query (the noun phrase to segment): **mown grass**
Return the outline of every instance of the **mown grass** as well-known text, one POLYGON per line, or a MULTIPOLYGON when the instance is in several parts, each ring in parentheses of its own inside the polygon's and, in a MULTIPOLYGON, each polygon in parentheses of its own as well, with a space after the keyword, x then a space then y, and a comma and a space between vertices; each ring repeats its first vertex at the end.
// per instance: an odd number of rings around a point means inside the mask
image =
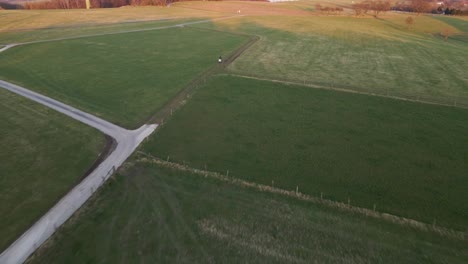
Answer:
POLYGON ((409 30, 404 22, 407 15, 387 14, 378 19, 368 17, 360 18, 349 16, 268 16, 246 17, 237 20, 216 22, 215 25, 200 25, 196 27, 208 27, 260 35, 261 40, 230 66, 229 70, 236 73, 261 76, 273 79, 283 79, 351 89, 399 95, 427 95, 433 98, 462 97, 468 103, 468 76, 466 70, 468 63, 464 55, 468 53, 468 45, 451 37, 446 43, 439 33, 446 28, 458 34, 457 25, 428 16, 415 16, 415 24, 409 30))
POLYGON ((231 176, 291 190, 298 188, 303 193, 319 196, 321 192, 330 199, 347 202, 349 197, 352 205, 370 208, 375 204, 378 210, 431 223, 435 220, 437 224, 462 230, 468 229, 468 211, 466 186, 468 182, 468 110, 401 101, 392 99, 301 87, 219 75, 201 89, 179 112, 158 131, 144 147, 144 151, 159 157, 198 168, 227 173, 231 176))
POLYGON ((151 165, 136 164, 111 181, 67 223, 27 263, 194 263, 240 263, 249 262, 272 263, 302 262, 335 263, 461 263, 468 260, 465 241, 458 241, 357 215, 335 211, 325 207, 239 187, 213 179, 193 175, 151 165))
POLYGON ((0 17, 0 31, 13 30, 36 29, 58 26, 65 26, 82 25, 127 22, 131 21, 154 20, 172 18, 179 18, 183 17, 187 18, 208 17, 216 17, 218 14, 201 10, 189 10, 172 5, 171 7, 164 7, 148 6, 120 8, 104 8, 87 10, 81 9, 49 10, 2 10, 0 17))
POLYGON ((0 88, 0 146, 0 170, 1 174, 0 181, 0 251, 6 248, 51 207, 83 176, 97 158, 104 146, 104 137, 97 131, 70 119, 60 114, 4 90, 0 88))
POLYGON ((441 16, 437 16, 433 18, 436 19, 448 24, 456 28, 460 31, 467 33, 468 33, 468 19, 462 19, 458 17, 441 16))
POLYGON ((92 35, 116 33, 126 31, 148 29, 159 27, 169 26, 187 22, 205 20, 204 18, 187 18, 185 19, 163 19, 154 21, 134 22, 129 22, 94 24, 82 24, 66 26, 60 25, 53 26, 46 28, 19 30, 15 30, 0 32, 0 43, 5 44, 30 42, 33 41, 40 41, 64 38, 73 38, 81 36, 92 35))
POLYGON ((154 31, 121 34, 19 46, 0 54, 0 78, 20 84, 61 101, 129 128, 134 128, 146 120, 194 78, 216 63, 218 56, 227 56, 248 38, 227 33, 188 28, 172 28, 154 31))

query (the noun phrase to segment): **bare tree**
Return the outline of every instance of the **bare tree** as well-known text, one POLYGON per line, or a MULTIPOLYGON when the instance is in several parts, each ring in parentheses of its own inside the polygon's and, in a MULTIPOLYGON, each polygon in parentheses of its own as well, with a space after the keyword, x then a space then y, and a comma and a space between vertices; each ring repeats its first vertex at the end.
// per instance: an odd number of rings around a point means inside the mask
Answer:
POLYGON ((413 17, 410 16, 405 19, 405 23, 407 24, 408 29, 410 29, 414 23, 414 21, 413 17))
POLYGON ((411 0, 411 4, 410 5, 411 9, 419 15, 419 14, 430 11, 431 7, 431 4, 425 0, 411 0))
POLYGON ((447 41, 449 37, 453 35, 454 33, 452 29, 450 28, 444 28, 441 32, 441 34, 444 38, 445 41, 447 41))
POLYGON ((383 12, 389 11, 391 6, 390 3, 387 1, 374 1, 370 2, 370 8, 373 12, 375 17, 377 18, 380 13, 383 12))
POLYGON ((322 11, 322 6, 320 4, 316 4, 315 6, 315 10, 318 11, 322 11))
POLYGON ((351 7, 355 13, 356 16, 362 15, 366 15, 369 11, 370 9, 373 13, 373 16, 377 18, 380 13, 390 10, 391 6, 391 5, 389 1, 384 1, 380 0, 376 1, 367 0, 362 2, 354 4, 351 7))
POLYGON ((364 15, 368 12, 369 6, 367 3, 363 2, 361 3, 357 3, 352 5, 351 7, 353 10, 356 16, 364 15))
POLYGON ((336 6, 335 11, 337 14, 341 14, 342 11, 343 13, 344 9, 341 7, 337 7, 336 6))

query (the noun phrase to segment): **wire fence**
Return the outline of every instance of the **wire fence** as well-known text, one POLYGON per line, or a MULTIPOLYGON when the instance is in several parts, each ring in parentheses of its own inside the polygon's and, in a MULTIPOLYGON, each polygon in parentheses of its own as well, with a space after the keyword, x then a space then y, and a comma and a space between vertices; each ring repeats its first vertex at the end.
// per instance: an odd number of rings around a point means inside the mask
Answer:
POLYGON ((288 190, 275 186, 273 181, 271 186, 248 181, 230 176, 228 170, 224 173, 207 170, 206 165, 204 169, 199 169, 192 167, 185 162, 179 163, 170 160, 169 156, 164 160, 138 150, 136 153, 138 157, 137 162, 144 163, 152 163, 161 166, 188 172, 205 177, 208 177, 227 182, 232 184, 255 189, 264 192, 273 193, 295 198, 306 201, 325 205, 331 207, 363 215, 374 218, 381 219, 398 224, 407 226, 424 231, 431 231, 442 236, 454 238, 460 240, 468 240, 468 230, 465 232, 438 225, 436 221, 431 224, 408 218, 391 214, 377 210, 375 203, 372 209, 353 205, 350 198, 345 202, 340 202, 323 196, 323 192, 318 196, 301 193, 298 186, 293 190, 288 190))

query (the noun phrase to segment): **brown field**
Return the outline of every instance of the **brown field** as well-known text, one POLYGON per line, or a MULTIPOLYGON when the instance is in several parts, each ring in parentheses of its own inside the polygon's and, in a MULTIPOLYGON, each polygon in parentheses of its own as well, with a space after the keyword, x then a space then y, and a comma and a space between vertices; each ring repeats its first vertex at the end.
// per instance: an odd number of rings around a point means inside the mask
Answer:
POLYGON ((314 13, 298 8, 289 4, 262 2, 228 1, 230 2, 183 2, 175 4, 176 7, 182 8, 186 8, 194 10, 200 10, 220 13, 231 14, 236 14, 239 9, 242 15, 246 15, 261 16, 267 15, 271 16, 273 15, 292 16, 307 16, 314 15, 314 13))
POLYGON ((80 9, 66 10, 30 10, 26 11, 6 10, 2 11, 0 17, 0 31, 8 31, 28 29, 37 29, 60 26, 63 27, 77 25, 81 26, 99 24, 120 23, 125 22, 148 21, 166 19, 193 18, 212 18, 224 15, 202 10, 195 10, 183 8, 172 7, 158 7, 152 6, 150 7, 127 7, 107 9, 98 9, 84 10, 80 9))

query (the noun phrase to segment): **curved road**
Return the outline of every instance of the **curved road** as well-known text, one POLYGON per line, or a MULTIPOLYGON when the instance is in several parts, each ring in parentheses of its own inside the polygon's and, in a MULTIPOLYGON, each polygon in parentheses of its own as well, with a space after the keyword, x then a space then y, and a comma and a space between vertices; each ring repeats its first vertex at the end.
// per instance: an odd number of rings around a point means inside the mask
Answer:
MULTIPOLYGON (((97 129, 113 138, 116 142, 117 146, 113 152, 93 171, 79 184, 68 193, 19 238, 4 251, 0 256, 0 264, 13 264, 22 263, 43 243, 78 209, 87 201, 90 197, 114 172, 133 152, 144 139, 148 136, 157 128, 157 124, 145 125, 135 130, 128 130, 121 127, 50 98, 29 90, 23 87, 1 80, 0 81, 0 87, 22 96, 30 99, 64 114, 97 129)), ((21 43, 14 43, 6 45, 0 49, 0 53, 16 46, 39 43, 117 34, 165 29, 170 28, 181 27, 220 20, 235 18, 245 16, 243 15, 234 15, 211 19, 188 22, 168 26, 95 34, 53 39, 33 41, 21 43)))
POLYGON ((44 242, 78 209, 87 201, 90 197, 113 173, 133 152, 143 140, 153 132, 157 128, 157 124, 145 125, 135 130, 128 130, 113 124, 109 122, 57 101, 14 84, 0 80, 0 87, 27 98, 60 112, 68 116, 95 128, 115 139, 117 146, 113 152, 93 171, 80 183, 76 186, 68 193, 19 238, 0 255, 0 264, 11 264, 22 263, 44 242))

